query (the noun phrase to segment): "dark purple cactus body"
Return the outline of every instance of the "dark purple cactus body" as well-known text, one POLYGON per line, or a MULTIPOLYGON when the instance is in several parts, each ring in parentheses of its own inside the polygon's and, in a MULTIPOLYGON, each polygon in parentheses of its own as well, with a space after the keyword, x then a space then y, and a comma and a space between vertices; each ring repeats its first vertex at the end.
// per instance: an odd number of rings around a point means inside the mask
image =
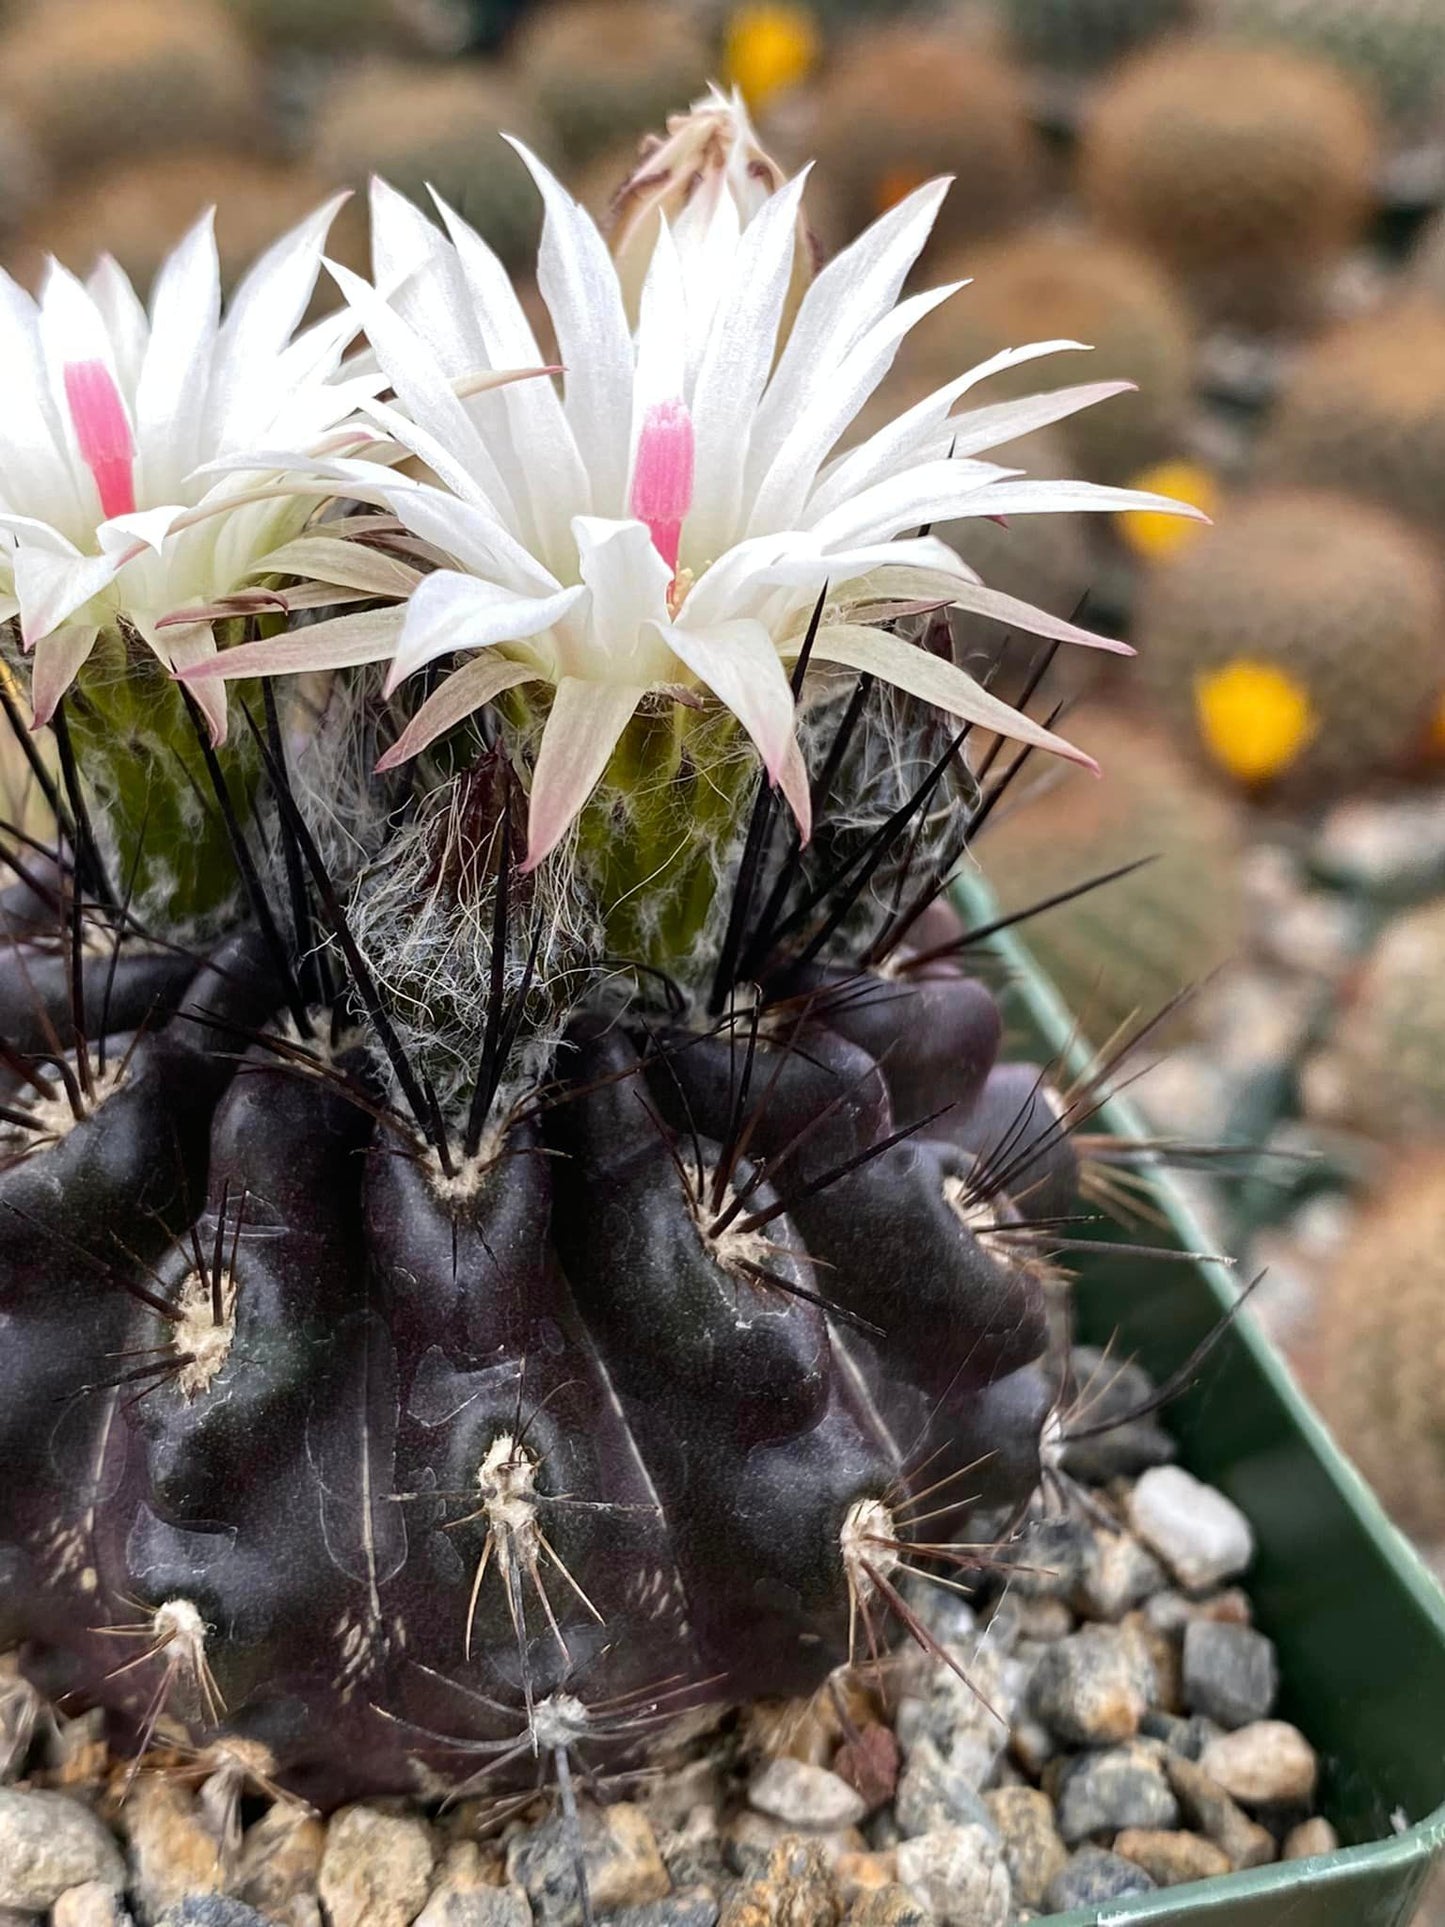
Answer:
MULTIPOLYGON (((442 1159, 388 1108, 351 1053, 293 1041, 254 937, 225 942, 130 1052, 117 1036, 72 1121, 16 1065, 0 1186, 0 1426, 9 1467, 0 1513, 5 1630, 26 1638, 29 1668, 55 1690, 106 1704, 134 1743, 165 1718, 199 1744, 225 1733, 261 1742, 284 1781, 322 1804, 374 1791, 507 1784, 560 1744, 627 1756, 677 1713, 708 1702, 813 1691, 887 1609, 898 1566, 966 1533, 978 1506, 1017 1507, 1034 1487, 1051 1396, 1039 1278, 994 1232, 1019 1214, 983 1170, 1012 1097, 992 1072, 998 1014, 983 986, 954 972, 841 981, 711 1031, 583 1022, 559 1051, 551 1084, 500 1120, 475 1151, 442 1159), (914 1493, 942 1482, 921 1553, 904 1521, 914 1493)), ((68 987, 44 980, 24 993, 48 1016, 69 1007, 68 987)))

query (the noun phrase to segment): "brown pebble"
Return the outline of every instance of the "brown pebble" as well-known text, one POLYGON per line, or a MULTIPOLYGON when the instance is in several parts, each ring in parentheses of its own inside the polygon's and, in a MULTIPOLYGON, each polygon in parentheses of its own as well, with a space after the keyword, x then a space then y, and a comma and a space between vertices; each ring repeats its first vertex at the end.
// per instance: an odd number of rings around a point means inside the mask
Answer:
POLYGON ((858 1730, 856 1738, 845 1741, 832 1761, 832 1771, 856 1790, 866 1804, 867 1811, 872 1812, 892 1798, 896 1789, 900 1759, 898 1743, 892 1731, 880 1723, 874 1722, 858 1730))
POLYGON ((1220 1876, 1231 1871, 1230 1858, 1215 1843, 1193 1832, 1155 1829, 1125 1829, 1117 1834, 1112 1845, 1115 1853, 1141 1867, 1162 1888, 1220 1876))
POLYGON ((209 1826, 191 1792, 177 1781, 148 1772, 137 1777, 121 1815, 129 1843, 134 1899, 143 1915, 155 1918, 188 1897, 224 1892, 229 1872, 224 1845, 209 1826))
POLYGON ((1316 1817, 1299 1824, 1286 1835, 1281 1852, 1281 1858, 1287 1861, 1334 1853, 1339 1849, 1340 1841, 1336 1830, 1328 1820, 1322 1817, 1316 1817))

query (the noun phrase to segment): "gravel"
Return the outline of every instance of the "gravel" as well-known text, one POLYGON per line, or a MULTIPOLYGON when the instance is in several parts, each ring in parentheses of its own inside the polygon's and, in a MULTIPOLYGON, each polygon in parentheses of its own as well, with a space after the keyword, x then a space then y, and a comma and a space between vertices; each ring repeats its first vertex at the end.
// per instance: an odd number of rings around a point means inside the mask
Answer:
POLYGON ((1141 1476, 1130 1497, 1130 1519, 1135 1532, 1165 1563, 1189 1592, 1206 1592, 1247 1569, 1253 1554, 1253 1537, 1247 1518, 1225 1495, 1206 1485, 1181 1468, 1173 1465, 1153 1467, 1141 1476))

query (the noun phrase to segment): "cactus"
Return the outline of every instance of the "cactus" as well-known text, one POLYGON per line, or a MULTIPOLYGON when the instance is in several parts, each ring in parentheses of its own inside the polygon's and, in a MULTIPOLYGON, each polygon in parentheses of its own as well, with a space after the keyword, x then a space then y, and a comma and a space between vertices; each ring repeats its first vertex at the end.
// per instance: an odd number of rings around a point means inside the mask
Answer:
POLYGON ((917 521, 1165 503, 938 453, 1009 440, 1016 409, 926 410, 878 444, 823 466, 885 362, 869 339, 926 239, 940 189, 917 193, 787 308, 798 260, 798 183, 760 193, 736 119, 655 258, 634 337, 603 240, 540 162, 530 163, 547 209, 539 271, 567 373, 555 388, 499 262, 449 209, 446 234, 386 186, 372 191, 379 288, 336 267, 364 355, 330 322, 286 345, 316 276, 332 209, 310 218, 251 270, 221 326, 178 350, 171 318, 219 305, 219 271, 202 223, 165 266, 151 321, 112 272, 97 285, 127 335, 75 362, 71 314, 24 307, 71 416, 62 440, 19 379, 3 434, 36 513, 15 539, 16 657, 60 765, 55 859, 11 838, 0 983, 0 1392, 0 1628, 51 1692, 104 1704, 131 1744, 248 1742, 247 1759, 318 1804, 385 1792, 570 1787, 573 1763, 635 1763, 678 1717, 733 1699, 805 1693, 879 1644, 890 1610, 928 1642, 901 1577, 976 1562, 966 1542, 1025 1505, 1054 1446, 1042 1276, 1078 1177, 1062 1113, 1036 1070, 996 1064, 1002 1021, 958 934, 921 938, 932 904, 1000 795, 1003 739, 1076 759, 1084 754, 968 677, 921 615, 943 599, 1073 644, 1101 640, 980 586, 917 521), (184 416, 143 406, 163 379, 207 402, 184 416), (89 503, 85 549, 39 518, 89 503))
POLYGON ((1243 824, 1228 798, 1198 777, 1165 733, 1096 704, 1079 713, 1072 732, 1096 755, 1106 775, 1098 782, 1068 779, 1017 811, 991 831, 986 858, 1005 911, 1019 910, 1131 863, 1142 866, 1039 916, 1030 923, 1029 944, 1094 1043, 1101 1045, 1130 1022, 1147 1018, 1237 956, 1245 933, 1245 901, 1240 873, 1244 852, 1243 824))
POLYGON ((1142 590, 1137 626, 1144 676, 1178 730, 1239 784, 1301 798, 1332 797, 1402 766, 1423 743, 1441 679, 1437 650, 1445 609, 1439 565, 1429 545, 1398 519, 1338 495, 1278 490, 1247 496, 1227 507, 1212 531, 1154 568, 1142 590))
POLYGON ((252 142, 264 118, 262 78, 244 40, 221 7, 208 0, 187 0, 182 8, 161 0, 71 0, 70 4, 23 13, 0 43, 8 108, 34 140, 44 159, 58 172, 75 171, 143 152, 203 145, 238 146, 252 142))
POLYGON ((1445 317, 1432 302, 1410 298, 1332 330, 1304 353, 1292 373, 1263 432, 1257 452, 1257 471, 1266 483, 1310 487, 1332 476, 1346 483, 1351 493, 1412 520, 1437 540, 1445 531, 1445 317))
POLYGON ((924 24, 893 22, 861 29, 840 45, 835 60, 814 92, 809 137, 847 233, 852 235, 921 182, 942 173, 955 175, 969 187, 942 215, 934 238, 939 246, 1008 232, 1039 199, 1045 164, 1040 139, 1030 123, 1021 76, 994 53, 924 24))
MULTIPOLYGON (((972 283, 925 320, 905 348, 903 362, 913 380, 944 379, 943 368, 996 353, 1032 336, 1080 342, 1091 350, 1080 366, 1082 379, 1128 379, 1139 392, 1121 396, 1093 420, 1080 414, 1061 428, 1078 469, 1097 480, 1124 483, 1153 461, 1177 453, 1184 435, 1193 371, 1193 327, 1187 308, 1168 279, 1148 257, 1124 245, 1079 234, 1043 230, 957 253, 937 264, 942 280, 972 277, 972 283)), ((1025 393, 1033 384, 1027 367, 1003 375, 1000 392, 1025 393)))
POLYGON ((512 43, 516 67, 538 113, 551 128, 563 157, 575 168, 625 137, 634 139, 688 105, 709 79, 710 50, 685 8, 637 0, 566 0, 530 11, 512 43))
POLYGON ((1441 1270, 1445 1241, 1445 1168, 1436 1154, 1405 1159, 1382 1192, 1365 1207, 1325 1276, 1308 1349, 1300 1361, 1307 1386, 1333 1430, 1400 1525, 1433 1549, 1445 1541, 1445 1330, 1445 1279, 1441 1270))
POLYGON ((468 0, 334 0, 226 0, 226 5, 241 26, 265 46, 349 57, 359 50, 399 53, 423 51, 452 52, 466 41, 468 0))
POLYGON ((1178 275, 1205 314, 1244 325, 1273 325, 1309 314, 1319 298, 1321 279, 1361 234, 1370 213, 1379 142, 1368 101, 1328 63, 1278 48, 1199 40, 1145 52, 1122 67, 1092 104, 1079 151, 1079 185, 1085 204, 1099 225, 1152 252, 1178 275))
POLYGON ((1022 58, 1062 72, 1094 72, 1108 67, 1122 55, 1160 35, 1190 24, 1197 0, 1002 0, 1001 15, 1013 51, 1022 58))
POLYGON ((1369 91, 1393 127, 1403 136, 1429 135, 1445 102, 1445 17, 1433 0, 1209 0, 1213 23, 1221 30, 1326 56, 1369 91))
POLYGON ((1440 967, 1441 941, 1445 934, 1445 906, 1434 902, 1404 913, 1387 926, 1352 985, 1326 1045, 1306 1066, 1303 1089, 1307 1110, 1320 1121, 1343 1124, 1391 1145, 1445 1138, 1445 984, 1440 967))
MULTIPOLYGON (((44 254, 54 255, 79 275, 88 273, 103 252, 113 255, 139 290, 148 291, 169 252, 207 207, 215 206, 223 286, 230 290, 256 255, 323 199, 330 184, 307 168, 204 149, 144 158, 71 183, 64 194, 42 203, 27 219, 12 250, 12 270, 18 261, 22 279, 34 278, 23 271, 44 254)), ((364 211, 347 209, 331 242, 333 252, 353 266, 365 265, 364 211)))
POLYGON ((437 66, 377 60, 334 80, 319 104, 312 136, 312 162, 326 177, 363 187, 371 173, 381 173, 402 191, 424 201, 432 187, 456 208, 510 264, 525 258, 534 245, 539 222, 524 168, 497 138, 503 126, 543 154, 548 150, 547 131, 518 103, 514 84, 495 65, 473 62, 437 66))

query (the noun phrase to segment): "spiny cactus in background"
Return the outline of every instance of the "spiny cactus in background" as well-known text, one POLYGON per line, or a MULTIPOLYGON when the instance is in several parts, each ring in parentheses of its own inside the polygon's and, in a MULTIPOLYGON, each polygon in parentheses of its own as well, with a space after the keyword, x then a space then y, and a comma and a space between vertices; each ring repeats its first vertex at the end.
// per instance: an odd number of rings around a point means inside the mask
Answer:
MULTIPOLYGON (((376 286, 338 266, 349 313, 296 339, 333 208, 281 241, 242 284, 218 333, 179 326, 219 304, 219 268, 203 224, 167 263, 148 319, 115 273, 13 316, 64 399, 40 408, 28 359, 0 368, 19 613, 15 653, 61 765, 55 858, 8 838, 0 1152, 0 1631, 53 1694, 105 1704, 134 1744, 245 1738, 282 1783, 324 1803, 371 1791, 481 1792, 640 1753, 679 1715, 722 1700, 813 1691, 840 1662, 877 1649, 904 1572, 977 1564, 975 1539, 1018 1515, 1058 1445, 1042 1283, 1077 1177, 1066 1112, 1035 1068, 996 1065, 1001 1015, 935 900, 1022 765, 1005 745, 1083 755, 954 665, 934 612, 949 603, 1066 644, 1102 640, 982 586, 920 522, 1165 503, 1087 484, 1029 480, 981 458, 1039 410, 962 400, 970 376, 836 462, 828 458, 924 302, 896 303, 944 192, 925 186, 819 275, 794 309, 801 181, 759 187, 744 123, 674 184, 691 217, 659 231, 634 333, 602 238, 542 165, 527 159, 547 210, 538 266, 565 371, 554 382, 500 262, 450 209, 444 231, 386 186, 372 190, 376 286)), ((1086 385, 1041 405, 1054 418, 1100 398, 1086 385)))
POLYGON ((1402 1527, 1431 1548, 1445 1543, 1445 1165, 1438 1156, 1417 1156, 1398 1167, 1383 1192, 1366 1208, 1331 1266, 1313 1322, 1310 1350, 1302 1361, 1307 1387, 1340 1441, 1402 1527))
POLYGON ((669 114, 682 111, 707 81, 713 62, 711 51, 688 10, 650 0, 560 0, 560 4, 534 8, 525 16, 513 42, 516 69, 528 97, 552 129, 559 151, 575 167, 622 139, 664 122, 669 114))
POLYGON ((1163 34, 1191 24, 1199 0, 1000 0, 1000 13, 1013 51, 1021 58, 1064 72, 1094 72, 1108 67, 1123 54, 1163 34))
POLYGON ((451 53, 465 43, 468 27, 468 0, 225 0, 225 5, 245 31, 267 47, 305 50, 330 55, 353 55, 358 51, 451 53))
POLYGON ((1220 30, 1328 56, 1370 93, 1386 119, 1403 136, 1428 134, 1437 128, 1445 102, 1445 14, 1435 0, 1205 0, 1212 19, 1220 30))
POLYGON ((1079 185, 1085 204, 1101 226, 1152 252, 1181 278, 1205 314, 1244 325, 1271 325, 1310 313, 1323 277, 1362 233, 1372 202, 1379 141, 1369 103, 1331 63, 1283 49, 1197 39, 1145 52, 1122 67, 1091 104, 1080 148, 1079 185))
POLYGON ((1055 982, 1088 1037, 1101 1046, 1130 1022, 1147 1018, 1238 956, 1246 929, 1241 877, 1245 833, 1237 806, 1196 774, 1168 735, 1140 719, 1097 704, 1070 715, 1071 734, 1097 758, 1105 774, 1098 782, 1058 780, 1011 813, 991 833, 986 859, 1004 911, 1019 910, 1128 865, 1141 866, 1030 921, 1029 946, 1055 982))
POLYGON ((848 234, 855 233, 924 181, 944 171, 970 184, 942 214, 935 237, 937 245, 1007 232, 1035 205, 1043 186, 1044 154, 1028 113, 1021 76, 998 56, 935 25, 892 22, 863 28, 842 42, 830 67, 814 91, 808 133, 848 234))
MULTIPOLYGON (((1070 232, 1039 231, 947 256, 937 266, 944 279, 972 278, 972 284, 921 323, 900 356, 900 365, 917 384, 946 379, 944 369, 1007 350, 1032 336, 1080 343, 1092 351, 1078 360, 1078 380, 1130 380, 1138 389, 1094 413, 1109 420, 1076 416, 1062 427, 1078 468, 1093 479, 1124 483, 1153 461, 1178 452, 1185 432, 1193 370, 1193 332, 1189 313, 1165 274, 1145 255, 1121 244, 1070 232)), ((1028 367, 1003 374, 996 392, 1021 395, 1033 385, 1028 367)))
POLYGON ((1445 313, 1424 299, 1402 301, 1331 331, 1306 351, 1295 367, 1262 434, 1257 451, 1257 474, 1268 483, 1309 487, 1331 482, 1410 519, 1435 538, 1445 537, 1445 313))
POLYGON ((507 264, 520 262, 534 249, 539 224, 535 198, 524 169, 498 138, 504 127, 544 154, 550 152, 547 126, 534 120, 518 97, 514 76, 477 62, 434 65, 374 61, 335 78, 320 101, 312 131, 311 161, 325 177, 363 187, 372 173, 380 173, 403 192, 426 203, 433 188, 474 227, 507 264))
POLYGON ((1154 568, 1141 591, 1136 627, 1144 677, 1184 739, 1193 742, 1216 767, 1241 785, 1301 797, 1331 798, 1400 767, 1420 748, 1445 676, 1445 589, 1436 555, 1418 534, 1397 519, 1344 496, 1304 491, 1264 491, 1227 504, 1214 528, 1154 568))
MULTIPOLYGON (((214 207, 223 288, 230 290, 256 256, 324 198, 332 184, 309 168, 210 148, 143 158, 69 183, 64 192, 38 205, 7 252, 7 264, 27 286, 35 283, 44 255, 52 255, 78 274, 87 273, 104 252, 114 257, 143 295, 150 289, 168 253, 208 207, 214 207)), ((332 254, 354 266, 365 265, 364 209, 353 203, 342 211, 329 242, 332 254)))
POLYGON ((46 162, 58 172, 77 171, 138 153, 200 145, 253 146, 264 133, 264 86, 248 45, 216 0, 189 0, 181 7, 164 0, 70 0, 69 4, 22 11, 0 41, 0 71, 4 72, 6 106, 35 142, 46 162))
POLYGON ((1344 1124, 1390 1145, 1445 1139, 1445 904, 1434 902, 1406 912, 1387 926, 1353 983, 1329 1040, 1305 1069, 1303 1092, 1307 1112, 1321 1121, 1344 1124))

